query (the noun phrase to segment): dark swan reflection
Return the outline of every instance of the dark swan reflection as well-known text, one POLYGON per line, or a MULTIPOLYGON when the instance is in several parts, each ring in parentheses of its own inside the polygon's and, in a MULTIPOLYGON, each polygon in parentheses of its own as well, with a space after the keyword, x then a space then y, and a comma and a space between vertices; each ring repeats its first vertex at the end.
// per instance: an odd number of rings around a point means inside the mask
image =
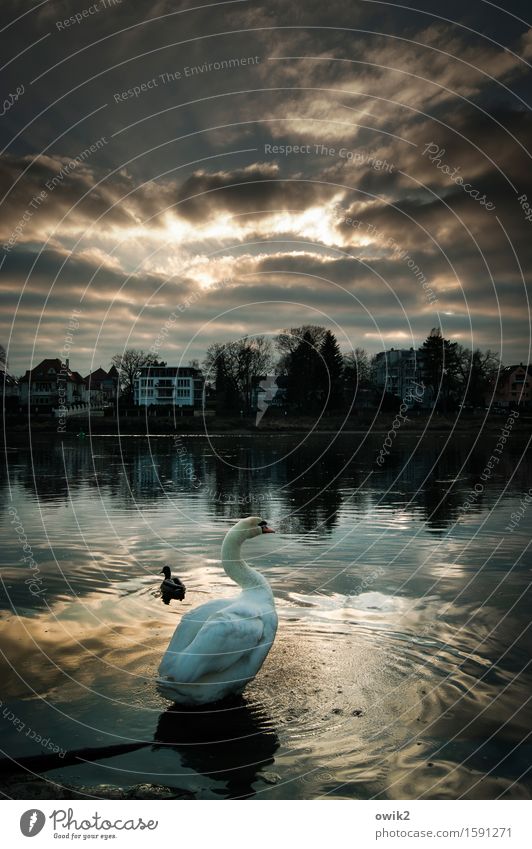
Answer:
POLYGON ((176 748, 184 766, 215 780, 226 782, 226 790, 214 791, 232 798, 248 797, 256 794, 253 785, 263 768, 273 763, 275 753, 279 746, 279 740, 269 716, 261 705, 242 696, 234 696, 219 702, 199 707, 188 708, 175 704, 160 715, 154 738, 154 750, 161 746, 176 748))

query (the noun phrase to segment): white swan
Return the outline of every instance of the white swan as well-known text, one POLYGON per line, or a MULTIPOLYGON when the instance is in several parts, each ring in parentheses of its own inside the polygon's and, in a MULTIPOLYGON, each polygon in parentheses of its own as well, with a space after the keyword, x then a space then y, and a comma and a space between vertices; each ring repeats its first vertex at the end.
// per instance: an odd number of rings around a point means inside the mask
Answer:
POLYGON ((240 548, 244 541, 265 533, 274 533, 259 516, 240 520, 225 536, 221 551, 222 564, 228 576, 242 587, 242 592, 234 598, 211 601, 187 613, 178 625, 158 669, 157 688, 162 696, 182 704, 204 704, 217 701, 229 695, 241 693, 247 684, 258 672, 270 649, 276 633, 278 621, 273 594, 267 580, 241 559, 240 548))

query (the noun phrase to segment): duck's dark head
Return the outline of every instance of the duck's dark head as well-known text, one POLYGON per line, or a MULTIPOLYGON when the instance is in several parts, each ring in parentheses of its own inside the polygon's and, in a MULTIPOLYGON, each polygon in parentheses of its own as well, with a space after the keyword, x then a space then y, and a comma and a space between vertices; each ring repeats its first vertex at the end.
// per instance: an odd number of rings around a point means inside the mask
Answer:
POLYGON ((171 570, 169 566, 164 566, 160 573, 164 575, 166 580, 171 578, 171 570))

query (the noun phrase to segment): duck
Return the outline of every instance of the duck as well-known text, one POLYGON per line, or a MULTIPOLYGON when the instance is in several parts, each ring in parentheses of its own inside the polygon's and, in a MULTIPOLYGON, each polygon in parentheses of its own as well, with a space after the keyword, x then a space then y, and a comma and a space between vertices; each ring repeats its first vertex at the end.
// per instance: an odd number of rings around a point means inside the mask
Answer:
POLYGON ((226 574, 242 589, 239 594, 228 599, 214 599, 195 608, 183 616, 172 637, 158 669, 156 688, 160 695, 180 705, 202 705, 220 701, 242 693, 247 684, 256 676, 270 650, 276 635, 278 620, 273 593, 266 578, 241 558, 241 546, 248 540, 276 532, 261 517, 246 517, 238 521, 226 534, 221 547, 221 563, 226 574))
POLYGON ((183 601, 186 593, 186 588, 182 581, 179 578, 171 576, 171 570, 169 566, 164 566, 160 573, 165 576, 160 586, 160 590, 163 602, 168 605, 172 599, 183 601))

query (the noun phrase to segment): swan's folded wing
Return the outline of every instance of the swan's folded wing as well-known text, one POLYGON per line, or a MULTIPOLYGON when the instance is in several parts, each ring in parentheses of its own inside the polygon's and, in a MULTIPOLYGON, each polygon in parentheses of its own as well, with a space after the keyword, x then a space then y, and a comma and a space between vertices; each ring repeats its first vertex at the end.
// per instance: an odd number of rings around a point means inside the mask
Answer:
POLYGON ((204 623, 194 639, 183 651, 177 652, 172 657, 164 658, 168 662, 161 664, 160 673, 171 675, 174 680, 184 683, 196 681, 206 674, 220 672, 228 669, 252 651, 261 641, 264 629, 262 619, 258 616, 245 616, 235 611, 220 611, 212 616, 204 623))

